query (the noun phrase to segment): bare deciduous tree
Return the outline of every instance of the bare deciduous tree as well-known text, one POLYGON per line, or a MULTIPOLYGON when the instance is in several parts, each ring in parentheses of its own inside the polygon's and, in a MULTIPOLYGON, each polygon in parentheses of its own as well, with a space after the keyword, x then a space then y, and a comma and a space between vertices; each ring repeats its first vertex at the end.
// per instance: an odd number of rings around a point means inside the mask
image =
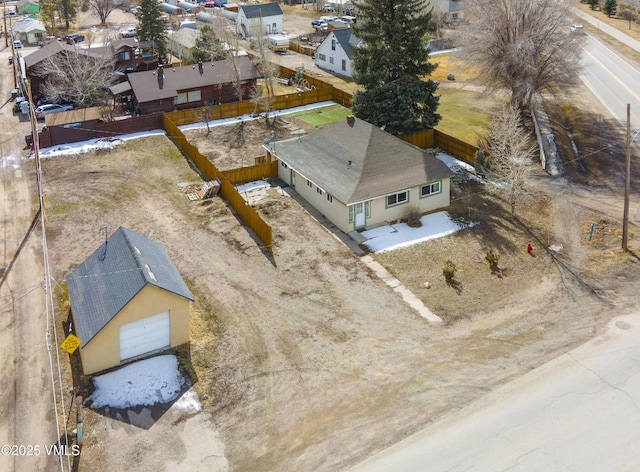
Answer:
POLYGON ((75 52, 61 52, 46 59, 39 64, 35 72, 38 76, 46 78, 41 90, 46 97, 53 100, 59 100, 70 101, 79 106, 93 106, 101 103, 105 93, 112 84, 115 78, 113 74, 114 62, 106 47, 102 53, 94 53, 92 49, 83 49, 77 48, 75 52))
POLYGON ((511 105, 505 107, 495 115, 489 126, 488 149, 489 156, 486 161, 484 170, 489 181, 487 188, 491 192, 504 195, 510 203, 512 215, 515 215, 516 203, 528 194, 529 179, 533 166, 532 159, 537 148, 535 143, 531 141, 529 133, 521 124, 521 116, 517 107, 511 105))
POLYGON ((100 19, 102 25, 106 25, 106 20, 110 13, 117 7, 113 0, 88 0, 89 8, 93 10, 100 19))
POLYGON ((269 41, 265 34, 261 20, 259 25, 256 29, 256 31, 252 31, 252 35, 255 39, 252 44, 252 48, 258 53, 258 61, 257 66, 259 67, 264 80, 264 89, 261 104, 265 114, 265 120, 268 125, 272 127, 275 125, 275 117, 270 117, 270 113, 273 108, 273 103, 275 95, 275 81, 279 74, 279 69, 278 65, 268 60, 269 41))
POLYGON ((525 106, 534 94, 542 92, 554 93, 578 83, 580 67, 580 50, 579 43, 584 37, 572 33, 569 27, 570 3, 565 0, 466 0, 465 18, 470 22, 462 31, 460 40, 464 47, 462 52, 465 59, 477 72, 481 83, 490 90, 506 88, 510 91, 512 102, 525 106))

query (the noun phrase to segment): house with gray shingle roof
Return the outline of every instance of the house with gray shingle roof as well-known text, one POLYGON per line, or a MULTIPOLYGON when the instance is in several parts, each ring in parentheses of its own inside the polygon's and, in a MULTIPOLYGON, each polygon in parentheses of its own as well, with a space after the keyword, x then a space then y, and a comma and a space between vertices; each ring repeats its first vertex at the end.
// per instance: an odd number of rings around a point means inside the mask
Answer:
POLYGON ((352 77, 352 66, 353 48, 357 48, 361 40, 354 35, 351 28, 340 29, 332 30, 318 47, 315 53, 315 62, 316 66, 333 73, 348 77, 352 77))
POLYGON ((157 112, 163 112, 229 102, 238 100, 235 85, 236 78, 235 71, 236 67, 241 82, 243 99, 249 99, 260 75, 253 63, 247 56, 235 58, 235 67, 229 59, 176 67, 165 67, 159 66, 154 70, 136 72, 127 74, 127 78, 133 92, 135 105, 139 113, 143 114, 157 112))
POLYGON ((161 244, 121 226, 90 256, 66 278, 71 309, 73 333, 82 341, 79 348, 84 373, 88 375, 111 368, 141 357, 189 342, 189 309, 193 297, 179 273, 161 244))
POLYGON ((236 22, 236 33, 245 39, 252 36, 259 36, 267 34, 277 34, 283 32, 283 14, 282 10, 277 2, 253 5, 243 5, 239 7, 236 22))
POLYGON ((341 121, 309 135, 263 144, 269 155, 279 161, 278 176, 341 230, 347 232, 364 228, 370 228, 404 218, 411 209, 424 213, 446 207, 450 204, 450 179, 453 175, 449 168, 432 154, 408 143, 360 119, 348 117, 346 121, 341 121))

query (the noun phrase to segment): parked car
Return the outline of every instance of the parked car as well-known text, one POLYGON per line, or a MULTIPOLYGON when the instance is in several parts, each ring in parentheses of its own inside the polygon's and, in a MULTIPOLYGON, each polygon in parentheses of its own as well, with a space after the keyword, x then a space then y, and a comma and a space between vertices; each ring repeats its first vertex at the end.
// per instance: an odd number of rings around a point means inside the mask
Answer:
POLYGON ((315 28, 322 26, 327 24, 326 21, 322 20, 315 20, 311 22, 311 25, 315 28))
POLYGON ((213 0, 206 0, 204 4, 204 7, 207 8, 211 8, 215 7, 215 1, 213 0))
POLYGON ((137 33, 137 29, 135 27, 131 27, 125 29, 120 32, 120 36, 123 38, 126 38, 135 37, 137 33))
POLYGON ((85 39, 84 35, 77 33, 73 33, 64 37, 64 40, 69 44, 71 44, 81 42, 85 39))
POLYGON ((74 106, 67 104, 46 104, 40 106, 35 109, 35 115, 37 119, 44 119, 45 115, 49 114, 62 112, 72 110, 74 106))
POLYGON ((13 43, 13 47, 16 48, 22 48, 22 44, 20 40, 14 40, 13 43))

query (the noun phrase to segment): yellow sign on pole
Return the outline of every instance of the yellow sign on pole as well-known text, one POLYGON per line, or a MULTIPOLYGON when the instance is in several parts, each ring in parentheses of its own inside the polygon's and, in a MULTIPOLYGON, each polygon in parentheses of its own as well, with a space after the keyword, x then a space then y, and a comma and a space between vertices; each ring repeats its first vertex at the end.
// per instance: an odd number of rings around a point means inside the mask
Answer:
POLYGON ((78 347, 83 342, 79 338, 74 335, 70 333, 60 346, 64 350, 68 352, 69 354, 73 354, 78 347))

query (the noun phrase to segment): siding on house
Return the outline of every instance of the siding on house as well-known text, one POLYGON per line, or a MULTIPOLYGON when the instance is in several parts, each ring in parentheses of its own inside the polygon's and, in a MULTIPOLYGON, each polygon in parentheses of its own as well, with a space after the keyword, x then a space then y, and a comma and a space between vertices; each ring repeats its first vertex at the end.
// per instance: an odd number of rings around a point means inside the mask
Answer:
POLYGON ((190 342, 189 325, 189 300, 175 295, 157 287, 147 285, 133 298, 123 308, 109 323, 94 336, 90 343, 79 350, 85 375, 96 373, 120 365, 120 338, 119 329, 122 325, 167 311, 170 311, 170 346, 174 347, 190 342))

